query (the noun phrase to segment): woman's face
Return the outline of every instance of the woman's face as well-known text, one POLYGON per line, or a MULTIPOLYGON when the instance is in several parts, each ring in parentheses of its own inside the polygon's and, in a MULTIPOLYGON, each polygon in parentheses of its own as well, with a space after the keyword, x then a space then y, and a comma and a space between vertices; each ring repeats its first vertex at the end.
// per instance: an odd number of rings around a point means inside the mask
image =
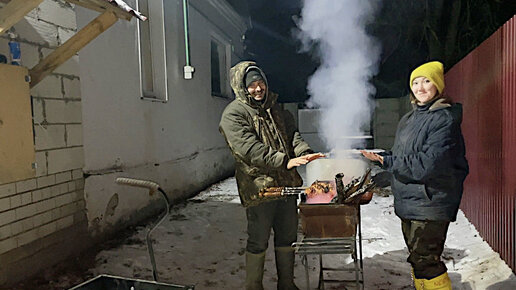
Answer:
POLYGON ((418 77, 413 80, 411 90, 418 102, 423 104, 428 102, 432 100, 437 94, 437 88, 428 78, 424 77, 418 77))

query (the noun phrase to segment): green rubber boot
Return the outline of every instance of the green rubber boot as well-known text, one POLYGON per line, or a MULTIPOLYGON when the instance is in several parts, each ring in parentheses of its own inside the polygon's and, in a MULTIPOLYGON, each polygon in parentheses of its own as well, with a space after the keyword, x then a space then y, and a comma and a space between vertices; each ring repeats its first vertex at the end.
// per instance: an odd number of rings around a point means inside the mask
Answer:
POLYGON ((245 284, 246 290, 263 290, 263 283, 262 285, 264 267, 265 257, 265 252, 257 254, 249 253, 251 252, 246 252, 246 279, 245 284))
POLYGON ((275 249, 276 265, 278 277, 278 281, 277 288, 279 290, 300 290, 294 283, 294 265, 295 255, 293 247, 276 247, 275 249))

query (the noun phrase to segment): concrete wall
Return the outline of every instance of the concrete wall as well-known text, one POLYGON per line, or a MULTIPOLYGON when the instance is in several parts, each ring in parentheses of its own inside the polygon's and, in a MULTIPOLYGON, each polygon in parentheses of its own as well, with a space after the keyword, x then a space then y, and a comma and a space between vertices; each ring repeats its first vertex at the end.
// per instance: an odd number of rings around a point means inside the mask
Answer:
MULTIPOLYGON (((142 100, 138 69, 137 38, 137 21, 120 21, 80 52, 80 71, 83 100, 83 126, 85 163, 84 170, 87 175, 85 186, 85 195, 89 228, 94 235, 110 232, 135 218, 148 214, 151 202, 145 190, 116 185, 114 181, 119 175, 152 180, 159 183, 172 199, 186 197, 233 173, 233 159, 218 129, 218 124, 222 111, 232 98, 211 97, 210 48, 210 36, 215 34, 228 40, 231 47, 231 64, 237 63, 243 53, 241 37, 247 27, 241 18, 231 18, 233 11, 222 1, 191 0, 189 12, 191 63, 195 68, 194 79, 185 80, 182 73, 185 62, 185 52, 182 7, 182 1, 178 0, 164 1, 165 28, 169 98, 167 103, 142 100)), ((79 28, 95 17, 95 13, 83 9, 76 9, 79 28)), ((126 2, 134 6, 135 0, 126 2)))
POLYGON ((397 125, 402 116, 412 109, 408 95, 407 97, 397 98, 390 98, 376 99, 376 107, 373 122, 373 127, 374 147, 380 149, 391 150, 394 141, 397 125))
MULTIPOLYGON (((84 181, 82 173, 83 161, 81 95, 79 84, 78 56, 75 56, 31 90, 33 105, 33 113, 37 169, 35 178, 0 185, 0 285, 22 279, 36 273, 50 263, 57 263, 85 245, 86 225, 85 205, 83 189, 84 181)), ((76 20, 75 13, 71 5, 58 0, 46 0, 13 27, 21 46, 22 65, 31 68, 56 47, 64 42, 76 32, 76 20)), ((0 53, 9 56, 8 38, 5 34, 0 37, 0 53)))

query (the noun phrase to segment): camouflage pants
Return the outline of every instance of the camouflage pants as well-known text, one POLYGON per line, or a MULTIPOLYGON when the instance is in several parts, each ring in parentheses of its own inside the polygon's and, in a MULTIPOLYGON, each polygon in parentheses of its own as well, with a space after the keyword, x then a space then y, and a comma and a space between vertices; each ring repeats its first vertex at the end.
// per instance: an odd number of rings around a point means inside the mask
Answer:
POLYGON ((426 221, 408 220, 402 219, 402 229, 405 241, 410 254, 407 260, 412 266, 416 278, 421 279, 431 279, 444 273, 448 270, 445 265, 441 260, 441 255, 443 251, 447 233, 449 222, 445 221, 426 221))
POLYGON ((256 254, 263 252, 267 249, 270 235, 272 228, 274 231, 274 243, 275 247, 290 247, 292 243, 297 240, 297 230, 298 224, 296 197, 288 197, 287 199, 283 199, 265 202, 248 208, 246 210, 248 226, 247 227, 248 235, 247 246, 246 250, 251 253, 256 254))

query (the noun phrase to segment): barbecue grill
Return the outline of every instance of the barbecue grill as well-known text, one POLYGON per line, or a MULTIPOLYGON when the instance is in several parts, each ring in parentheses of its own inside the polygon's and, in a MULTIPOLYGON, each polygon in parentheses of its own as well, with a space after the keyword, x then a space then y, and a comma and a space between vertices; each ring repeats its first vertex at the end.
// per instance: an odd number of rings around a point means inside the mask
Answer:
POLYGON ((347 182, 343 181, 344 175, 340 173, 335 176, 334 188, 337 198, 333 198, 331 203, 311 203, 309 198, 299 204, 299 208, 301 223, 301 236, 293 246, 297 254, 301 256, 302 263, 305 267, 306 279, 306 289, 310 288, 308 255, 319 255, 319 276, 318 289, 324 289, 325 282, 332 283, 343 283, 347 285, 352 284, 358 289, 363 289, 363 265, 360 205, 368 203, 372 196, 371 190, 374 185, 370 175, 370 168, 360 177, 347 182), (323 265, 323 255, 330 254, 349 254, 353 260, 352 267, 329 268, 323 265), (338 280, 325 278, 325 272, 334 272, 336 271, 345 272, 354 274, 354 279, 342 279, 338 280))

